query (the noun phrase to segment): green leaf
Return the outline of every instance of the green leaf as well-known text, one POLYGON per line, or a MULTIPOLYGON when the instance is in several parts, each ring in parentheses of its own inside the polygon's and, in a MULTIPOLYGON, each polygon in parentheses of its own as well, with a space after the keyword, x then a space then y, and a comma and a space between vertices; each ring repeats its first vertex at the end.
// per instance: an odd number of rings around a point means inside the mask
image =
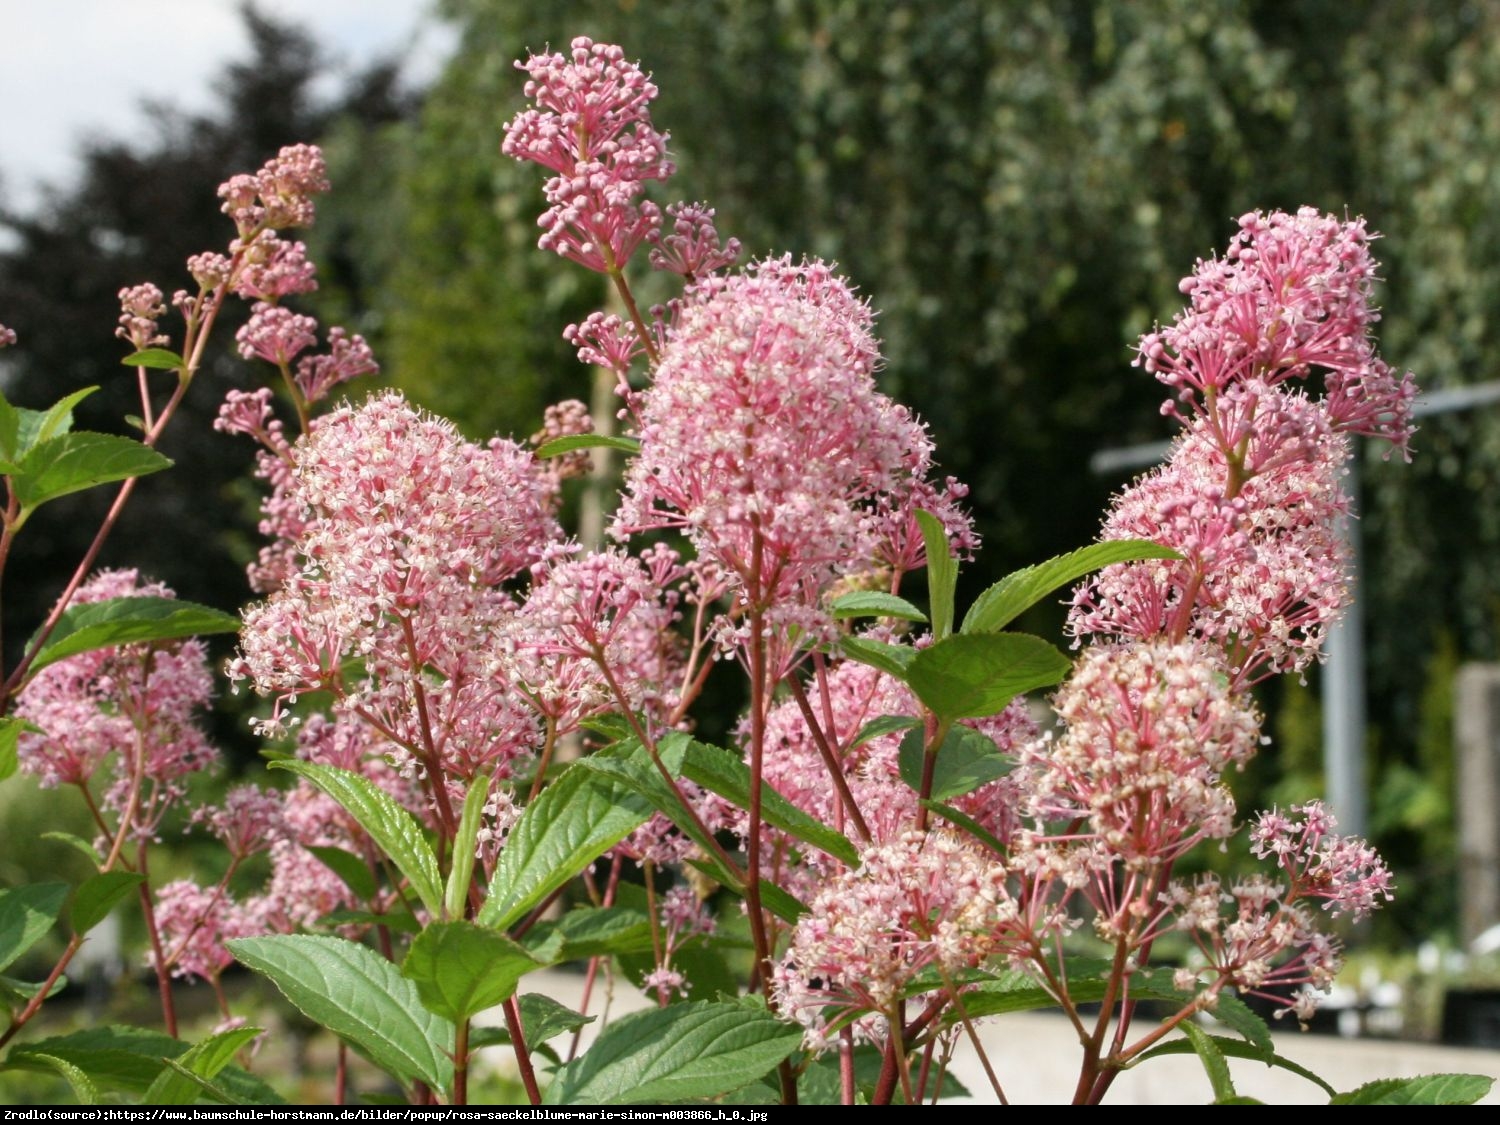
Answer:
POLYGON ((18 441, 21 419, 19 410, 0 393, 0 472, 8 475, 15 471, 14 461, 18 454, 18 441))
MULTIPOLYGON (((85 1072, 96 1086, 126 1090, 138 1095, 147 1090, 163 1069, 165 1059, 178 1059, 190 1048, 188 1044, 159 1032, 125 1025, 92 1028, 12 1048, 5 1066, 31 1070, 54 1069, 42 1056, 60 1058, 85 1072)), ((267 1084, 236 1066, 227 1066, 218 1075, 218 1084, 236 1103, 283 1104, 284 1100, 267 1084)))
POLYGON ((69 911, 70 924, 77 935, 86 934, 106 918, 112 909, 145 880, 145 875, 135 872, 111 871, 97 873, 80 884, 74 893, 69 911))
POLYGON ((478 918, 481 924, 504 930, 583 870, 599 856, 650 817, 652 806, 621 780, 584 768, 578 761, 527 806, 509 834, 492 879, 489 896, 478 918))
POLYGON ((56 627, 34 659, 29 671, 33 674, 56 661, 95 649, 135 643, 157 643, 202 635, 238 632, 240 623, 237 617, 209 607, 172 598, 142 596, 114 598, 96 602, 74 604, 63 612, 56 627))
MULTIPOLYGON (((1265 1020, 1237 996, 1220 994, 1213 1009, 1209 1014, 1218 1022, 1235 1031, 1264 1055, 1269 1056, 1273 1050, 1273 1043, 1270 1029, 1265 1020)), ((1170 999, 1185 999, 1189 994, 1175 991, 1165 995, 1170 999)))
MULTIPOLYGON (((859 850, 843 835, 799 809, 768 784, 762 788, 762 817, 768 823, 852 867, 859 864, 859 850)), ((695 741, 691 745, 683 767, 684 776, 744 809, 749 808, 751 775, 748 766, 735 755, 719 747, 695 741)))
POLYGON ((42 733, 41 729, 34 724, 14 716, 0 717, 0 782, 14 775, 18 768, 18 741, 23 732, 42 733))
POLYGON ((1117 563, 1145 559, 1176 559, 1181 557, 1176 551, 1146 540, 1129 539, 1096 543, 1009 574, 984 591, 968 610, 961 627, 961 634, 996 632, 1051 593, 1102 567, 1117 563))
POLYGON ((1006 855, 1006 848, 996 837, 971 817, 941 802, 929 799, 918 802, 943 819, 959 827, 979 841, 996 854, 1002 856, 1006 855))
POLYGON ((1469 1074, 1437 1074, 1416 1077, 1384 1079, 1368 1083, 1351 1092, 1339 1094, 1330 1100, 1330 1105, 1470 1105, 1487 1095, 1495 1081, 1491 1077, 1469 1074))
MULTIPOLYGON (((0 1002, 7 1008, 13 1009, 23 1006, 35 997, 41 990, 44 982, 31 983, 0 974, 0 1002)), ((67 985, 66 977, 61 977, 52 983, 51 993, 58 993, 67 985)))
POLYGON ((180 370, 185 366, 182 357, 167 349, 153 347, 139 350, 121 359, 122 365, 144 367, 165 370, 180 370))
POLYGON ((951 636, 915 653, 905 678, 915 694, 943 720, 989 716, 999 713, 1015 696, 1060 682, 1072 666, 1066 656, 1044 640, 1027 634, 1001 633, 951 636))
POLYGON ((20 506, 22 521, 39 506, 53 499, 102 484, 150 474, 170 467, 172 462, 153 449, 133 439, 112 435, 76 431, 39 444, 21 459, 17 472, 11 475, 12 490, 20 506))
POLYGON ((596 1020, 597 1016, 584 1016, 544 994, 521 994, 517 1001, 521 1016, 522 1030, 528 1046, 534 1048, 561 1034, 568 1033, 596 1020))
POLYGON ((478 844, 478 834, 483 821, 483 812, 489 796, 491 781, 488 773, 483 773, 472 780, 466 795, 452 849, 453 860, 446 885, 445 898, 446 917, 455 919, 464 917, 478 844))
POLYGON ((543 459, 590 448, 609 448, 631 453, 639 452, 641 444, 638 439, 621 436, 593 434, 581 434, 556 438, 541 445, 536 451, 536 456, 543 459))
POLYGON ((347 925, 364 926, 382 926, 395 933, 415 935, 421 931, 422 925, 410 911, 397 907, 393 912, 381 913, 365 910, 341 908, 330 911, 318 920, 320 925, 328 927, 339 927, 347 925))
POLYGON ((7 456, 18 460, 25 457, 35 446, 70 432, 73 422, 73 407, 99 389, 95 386, 81 389, 66 396, 44 411, 38 411, 22 408, 16 410, 17 427, 14 440, 7 456))
POLYGON ((871 721, 861 728, 847 749, 852 750, 875 738, 900 731, 911 730, 922 726, 921 720, 910 716, 884 716, 871 721))
POLYGON ((916 654, 909 646, 885 643, 858 636, 850 636, 842 639, 838 644, 846 657, 884 672, 902 682, 906 682, 907 670, 916 654))
MULTIPOLYGON (((212 1079, 232 1061, 239 1050, 248 1045, 260 1034, 262 1029, 253 1027, 241 1027, 213 1035, 189 1048, 175 1059, 166 1060, 167 1064, 152 1082, 142 1099, 143 1104, 158 1105, 192 1105, 204 1091, 203 1084, 212 1079)), ((216 1091, 220 1100, 234 1101, 232 1096, 216 1091)))
POLYGON ((80 1105, 96 1105, 98 1101, 98 1091, 94 1084, 82 1070, 67 1060, 47 1054, 33 1054, 34 1058, 55 1070, 66 1079, 80 1105))
POLYGON ((540 962, 552 964, 597 957, 650 951, 653 947, 650 920, 644 912, 619 906, 607 907, 578 907, 565 913, 555 922, 538 925, 528 932, 524 943, 529 953, 540 962))
POLYGON ((230 940, 226 945, 239 962, 271 979, 286 998, 309 1018, 350 1043, 382 1069, 403 1082, 418 1080, 438 1089, 447 1089, 452 1077, 453 1023, 426 1010, 415 983, 403 977, 395 965, 368 948, 336 937, 287 935, 230 940))
POLYGON ((59 842, 75 849, 88 858, 94 867, 98 868, 101 864, 101 858, 91 843, 74 834, 61 831, 51 831, 41 834, 40 839, 59 842))
POLYGON ((1190 1019, 1179 1024, 1179 1028, 1191 1044, 1203 1065, 1212 1087, 1215 1102, 1220 1103, 1237 1096, 1226 1058, 1216 1044, 1214 1038, 1195 1025, 1190 1019))
MULTIPOLYGON (((1215 1046, 1223 1056, 1242 1058, 1265 1063, 1294 1073, 1319 1086, 1331 1096, 1337 1094, 1333 1087, 1312 1071, 1272 1051, 1264 1050, 1249 1043, 1221 1036, 1212 1036, 1215 1046)), ((1166 1041, 1144 1052, 1131 1062, 1132 1068, 1156 1056, 1195 1053, 1195 1047, 1186 1037, 1166 1041)))
POLYGON ((434 922, 426 927, 413 942, 401 967, 401 975, 415 983, 422 1002, 430 1011, 459 1023, 503 1002, 513 994, 521 976, 542 966, 523 947, 496 931, 465 921, 434 922))
POLYGON ((956 561, 950 552, 947 532, 941 521, 927 511, 917 511, 916 517, 923 534, 927 563, 928 584, 933 636, 938 639, 946 638, 952 631, 954 615, 954 601, 958 567, 956 561))
POLYGON ((0 970, 7 968, 28 949, 44 936, 58 918, 72 889, 65 883, 44 883, 26 885, 7 890, 0 890, 0 970))
POLYGON ((635 1013, 612 1024, 586 1054, 562 1067, 544 1095, 544 1105, 642 1104, 715 1097, 756 1080, 788 1056, 801 1043, 801 1028, 739 1003, 695 1002, 635 1013))
POLYGON ((904 599, 892 594, 876 591, 855 591, 835 599, 831 606, 833 617, 838 620, 861 617, 886 617, 925 623, 927 618, 918 607, 904 599))
POLYGON ((330 845, 303 845, 316 859, 336 875, 360 902, 368 902, 375 897, 379 889, 376 877, 364 859, 345 849, 330 845))
MULTIPOLYGON (((1014 762, 1000 752, 994 741, 972 728, 956 725, 950 729, 936 752, 931 799, 941 801, 968 793, 989 782, 1004 776, 1013 768, 1014 762)), ((900 776, 914 790, 920 792, 925 754, 924 732, 912 729, 902 740, 898 760, 900 776)))
POLYGON ((292 759, 271 763, 270 768, 285 769, 305 778, 332 798, 351 815, 404 876, 422 904, 434 916, 440 916, 443 898, 437 861, 418 821, 391 796, 374 783, 352 771, 322 764, 292 759))
MULTIPOLYGON (((162 1074, 158 1076, 157 1082, 161 1080, 162 1075, 172 1074, 184 1083, 184 1089, 191 1091, 191 1095, 171 1095, 187 1097, 188 1100, 179 1104, 194 1104, 205 1096, 216 1102, 231 1104, 245 1104, 241 1099, 173 1059, 164 1057, 162 1074)), ((160 1102, 161 1098, 155 1098, 154 1101, 160 1102)))

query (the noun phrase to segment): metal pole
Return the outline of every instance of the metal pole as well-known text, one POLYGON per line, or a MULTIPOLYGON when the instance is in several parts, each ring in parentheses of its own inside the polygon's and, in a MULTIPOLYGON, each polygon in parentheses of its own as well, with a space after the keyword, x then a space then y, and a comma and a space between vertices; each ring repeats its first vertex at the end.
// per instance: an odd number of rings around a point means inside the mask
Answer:
POLYGON ((1363 602, 1361 596, 1362 550, 1357 508, 1359 501, 1359 446, 1350 460, 1346 485, 1350 500, 1350 513, 1340 521, 1349 556, 1351 602, 1337 622, 1330 628, 1326 640, 1326 662, 1323 669, 1323 700, 1322 717, 1327 800, 1344 833, 1361 836, 1367 835, 1367 784, 1364 747, 1366 720, 1363 602))

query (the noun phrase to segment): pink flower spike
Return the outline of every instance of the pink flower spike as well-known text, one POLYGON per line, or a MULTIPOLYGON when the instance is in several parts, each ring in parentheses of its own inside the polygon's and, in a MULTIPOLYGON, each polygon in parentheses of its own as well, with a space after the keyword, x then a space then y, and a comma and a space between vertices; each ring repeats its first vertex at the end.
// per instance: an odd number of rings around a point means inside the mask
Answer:
POLYGON ((136 286, 121 289, 118 294, 122 309, 116 336, 130 342, 137 351, 168 343, 168 337, 157 333, 157 322, 166 311, 163 294, 158 287, 150 283, 144 283, 136 286))
POLYGON ((721 249, 719 236, 714 224, 715 211, 701 203, 677 203, 666 208, 667 217, 672 221, 672 234, 664 236, 658 231, 648 236, 653 245, 649 258, 652 268, 680 274, 690 282, 715 272, 733 263, 738 257, 741 247, 739 240, 732 237, 721 249))
POLYGON ((1300 897, 1325 898, 1324 908, 1336 916, 1347 913, 1359 920, 1366 917, 1383 902, 1394 899, 1392 874, 1378 854, 1361 839, 1334 835, 1337 821, 1321 802, 1315 801, 1291 808, 1287 816, 1274 809, 1261 815, 1251 832, 1252 853, 1262 859, 1272 855, 1292 882, 1287 901, 1300 897))
POLYGON ((250 321, 236 333, 240 355, 247 359, 260 358, 277 365, 288 365, 303 351, 316 344, 317 321, 310 317, 294 313, 287 309, 261 302, 256 305, 250 321))
POLYGON ((344 328, 336 327, 329 330, 329 355, 305 357, 299 362, 294 380, 309 405, 325 398, 334 387, 362 376, 377 374, 380 368, 370 348, 360 335, 349 336, 344 328))

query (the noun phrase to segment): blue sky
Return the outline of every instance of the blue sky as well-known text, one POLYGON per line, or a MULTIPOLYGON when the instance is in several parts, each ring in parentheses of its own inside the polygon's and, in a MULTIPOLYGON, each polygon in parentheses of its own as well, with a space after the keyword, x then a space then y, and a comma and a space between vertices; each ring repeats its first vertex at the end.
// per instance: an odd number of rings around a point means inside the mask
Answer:
MULTIPOLYGON (((220 66, 243 56, 248 48, 239 15, 240 0, 0 0, 0 197, 8 206, 28 211, 42 199, 42 183, 66 185, 76 173, 76 152, 81 140, 89 135, 121 137, 150 126, 140 102, 147 98, 195 111, 212 105, 211 85, 220 66)), ((338 62, 353 70, 374 58, 394 54, 406 60, 408 76, 419 80, 434 73, 449 49, 451 35, 429 15, 431 0, 257 0, 261 11, 305 25, 338 62)))

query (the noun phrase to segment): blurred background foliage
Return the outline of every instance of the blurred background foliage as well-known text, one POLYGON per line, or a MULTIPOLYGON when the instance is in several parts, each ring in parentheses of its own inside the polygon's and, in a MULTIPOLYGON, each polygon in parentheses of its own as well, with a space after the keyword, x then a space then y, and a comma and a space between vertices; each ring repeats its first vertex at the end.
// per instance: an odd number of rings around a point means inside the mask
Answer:
MULTIPOLYGON (((707 199, 751 254, 814 254, 837 260, 875 307, 886 346, 885 386, 930 422, 943 470, 967 481, 986 548, 964 577, 968 597, 1006 571, 1089 541, 1118 478, 1091 475, 1086 460, 1097 449, 1170 437, 1157 384, 1129 364, 1139 334, 1180 307, 1177 279, 1227 239, 1240 212, 1306 205, 1368 218, 1385 265, 1383 353, 1430 389, 1500 378, 1500 3, 1444 0, 925 0, 900 4, 857 0, 441 1, 438 14, 459 30, 457 52, 428 90, 402 89, 393 64, 328 87, 317 44, 248 10, 254 54, 224 75, 218 113, 193 119, 162 108, 156 137, 93 146, 83 182, 33 214, 1 214, 0 309, 23 341, 5 357, 6 393, 34 407, 84 384, 107 385, 83 410, 85 425, 107 429, 132 408, 132 382, 115 372, 111 337, 117 288, 150 277, 171 292, 185 256, 227 238, 212 186, 296 139, 325 144, 335 185, 310 239, 323 276, 314 311, 369 337, 395 384, 474 435, 533 432, 546 402, 587 395, 588 378, 559 333, 605 299, 599 279, 535 251, 540 179, 498 154, 502 125, 522 104, 515 59, 580 35, 617 42, 655 74, 657 126, 669 130, 680 173, 659 201, 707 199)), ((1450 675, 1461 661, 1497 656, 1500 432, 1493 409, 1428 419, 1409 467, 1366 456, 1363 498, 1374 828, 1400 872, 1400 903, 1384 924, 1403 940, 1450 924, 1454 908, 1450 675)), ((189 415, 172 429, 167 449, 180 468, 144 485, 106 561, 141 567, 195 599, 231 609, 246 597, 240 567, 255 547, 249 446, 210 431, 222 389, 248 381, 225 332, 189 415)), ((1265 692, 1277 743, 1245 783, 1255 800, 1305 798, 1321 771, 1315 676, 1265 692)), ((97 513, 85 506, 27 535, 7 592, 7 637, 24 636, 55 594, 97 513)), ((1062 611, 1051 606, 1028 625, 1055 637, 1062 611)))

